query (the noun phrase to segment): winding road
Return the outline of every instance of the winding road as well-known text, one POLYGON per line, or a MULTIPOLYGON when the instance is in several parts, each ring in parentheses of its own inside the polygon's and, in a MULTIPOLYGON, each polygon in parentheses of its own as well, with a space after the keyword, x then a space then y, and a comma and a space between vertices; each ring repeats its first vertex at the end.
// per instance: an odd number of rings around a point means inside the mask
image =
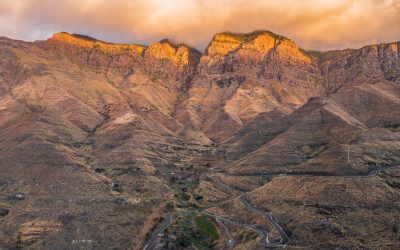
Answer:
MULTIPOLYGON (((270 242, 269 240, 268 231, 265 230, 254 225, 231 219, 223 216, 215 215, 205 211, 202 212, 209 216, 215 216, 215 221, 222 227, 229 239, 227 243, 228 249, 232 249, 235 243, 234 240, 230 234, 229 229, 223 224, 221 220, 229 221, 235 224, 249 228, 258 232, 261 236, 257 244, 270 248, 284 247, 290 240, 290 239, 283 229, 273 217, 271 212, 266 212, 251 205, 246 198, 246 194, 234 188, 223 182, 217 177, 207 174, 207 176, 215 181, 222 186, 235 192, 241 192, 240 199, 241 203, 249 210, 263 215, 266 219, 277 231, 280 235, 280 242, 270 242)), ((364 178, 376 176, 382 172, 382 171, 400 167, 400 165, 396 165, 394 166, 386 166, 380 167, 374 170, 371 170, 367 173, 342 175, 317 173, 311 172, 287 172, 267 174, 268 173, 240 174, 236 174, 236 176, 264 176, 268 175, 273 177, 278 176, 293 176, 316 177, 334 177, 357 178, 364 178)), ((159 236, 173 221, 173 211, 167 214, 166 218, 152 234, 143 249, 144 250, 151 250, 159 236)))
MULTIPOLYGON (((215 217, 221 219, 228 220, 237 224, 253 229, 257 231, 262 235, 258 243, 263 246, 271 248, 284 247, 288 243, 290 239, 283 229, 273 217, 272 213, 266 212, 255 207, 250 204, 246 198, 245 193, 242 192, 242 195, 240 196, 240 200, 244 206, 248 209, 252 211, 263 215, 277 231, 280 235, 280 242, 272 243, 269 240, 267 231, 250 224, 245 223, 233 220, 220 216, 215 217)), ((354 174, 341 175, 331 174, 315 173, 311 172, 287 172, 268 174, 251 174, 247 175, 243 174, 243 176, 262 176, 266 175, 274 177, 277 176, 293 176, 316 177, 333 177, 356 178, 365 178, 377 176, 379 174, 383 171, 395 168, 399 168, 400 165, 382 166, 370 171, 366 173, 354 174)), ((217 177, 209 175, 206 175, 218 183, 226 188, 237 191, 237 190, 223 182, 217 177)), ((242 176, 240 173, 236 176, 242 176)))
POLYGON ((237 189, 235 189, 223 182, 217 177, 209 175, 206 176, 213 179, 221 185, 229 189, 237 191, 235 190, 237 189))
MULTIPOLYGON (((260 233, 261 237, 257 244, 271 248, 284 247, 288 243, 290 239, 282 228, 274 218, 273 219, 272 213, 269 213, 256 208, 247 201, 244 193, 241 194, 240 200, 244 206, 248 209, 252 211, 263 215, 271 224, 278 232, 280 235, 280 241, 271 243, 269 240, 268 231, 265 230, 253 225, 229 219, 225 217, 215 215, 216 218, 228 220, 232 221, 236 223, 253 229, 260 233)), ((217 182, 225 187, 236 191, 237 190, 223 182, 217 177, 208 175, 211 178, 217 182)))
POLYGON ((274 248, 281 247, 285 246, 285 244, 278 242, 280 243, 271 243, 269 242, 268 233, 269 232, 264 229, 260 228, 254 225, 250 224, 240 221, 225 217, 217 215, 216 216, 208 212, 202 212, 206 215, 210 216, 210 217, 214 216, 220 220, 225 220, 240 226, 246 227, 257 232, 261 235, 261 237, 257 243, 260 245, 270 248, 274 248))
POLYGON ((227 226, 221 222, 220 218, 216 215, 215 217, 215 221, 221 226, 219 227, 222 227, 225 233, 228 237, 229 239, 227 243, 227 248, 225 248, 230 250, 233 249, 235 242, 234 238, 231 235, 229 230, 227 226))
MULTIPOLYGON (((240 196, 240 200, 248 209, 261 214, 264 215, 267 220, 272 224, 275 229, 279 232, 281 240, 280 239, 279 245, 276 245, 276 247, 286 245, 289 241, 290 239, 282 228, 273 217, 272 214, 261 210, 251 205, 246 199, 245 195, 240 196)), ((267 238, 266 240, 270 245, 274 243, 269 243, 268 236, 267 234, 267 238)))
POLYGON ((158 228, 152 232, 152 233, 149 239, 143 249, 144 250, 149 250, 153 249, 153 247, 160 234, 172 223, 173 219, 173 212, 169 212, 166 216, 166 219, 162 222, 164 223, 160 224, 158 228))
POLYGON ((229 173, 229 175, 234 176, 268 176, 272 177, 285 176, 289 176, 310 177, 333 177, 354 178, 366 178, 375 176, 386 170, 394 169, 396 168, 400 168, 400 165, 393 165, 389 166, 382 166, 364 173, 343 174, 343 175, 332 173, 310 172, 299 172, 291 171, 293 172, 288 172, 262 173, 252 173, 250 174, 246 173, 240 174, 242 173, 229 173))

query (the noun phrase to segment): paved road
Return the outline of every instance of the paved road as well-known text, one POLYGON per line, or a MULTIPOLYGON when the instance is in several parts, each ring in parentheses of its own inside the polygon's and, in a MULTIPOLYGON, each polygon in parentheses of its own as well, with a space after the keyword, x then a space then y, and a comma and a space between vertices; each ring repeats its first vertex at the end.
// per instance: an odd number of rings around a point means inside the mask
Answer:
POLYGON ((167 214, 166 219, 161 223, 157 229, 153 231, 147 243, 144 247, 143 250, 149 250, 153 249, 155 243, 159 236, 159 234, 163 233, 164 230, 172 223, 173 219, 173 212, 171 212, 167 214))
POLYGON ((286 244, 278 243, 270 243, 268 237, 268 231, 265 230, 254 225, 250 224, 240 221, 218 215, 216 216, 208 212, 202 212, 205 214, 211 217, 212 216, 214 216, 220 220, 224 220, 236 224, 240 226, 246 227, 259 233, 261 236, 260 241, 259 239, 258 244, 266 247, 271 248, 284 247, 285 245, 286 244))
POLYGON ((400 168, 400 165, 396 165, 394 166, 382 166, 364 173, 362 173, 346 174, 342 175, 331 173, 308 172, 294 172, 296 171, 288 172, 264 173, 253 173, 249 174, 243 173, 244 174, 238 173, 229 173, 229 175, 236 176, 268 176, 272 177, 283 176, 289 176, 310 177, 334 177, 355 178, 366 178, 375 176, 386 170, 397 168, 400 168))
MULTIPOLYGON (((227 218, 219 216, 215 216, 221 219, 229 220, 237 224, 251 228, 257 231, 262 235, 258 243, 261 245, 274 248, 279 247, 284 247, 288 243, 290 239, 282 228, 278 223, 273 217, 272 214, 261 210, 251 205, 247 200, 243 191, 240 197, 240 201, 244 204, 246 208, 252 211, 262 214, 280 234, 280 243, 273 243, 269 242, 268 232, 264 230, 253 225, 247 224, 242 222, 231 220, 227 218)), ((260 174, 242 174, 248 176, 259 176, 266 175, 274 177, 275 176, 293 176, 316 177, 334 177, 357 178, 363 178, 372 177, 377 175, 381 173, 382 171, 400 167, 400 165, 396 165, 394 166, 382 166, 370 171, 366 173, 341 175, 306 172, 307 173, 297 172, 285 172, 269 174, 262 173, 260 174)), ((226 188, 237 191, 237 190, 223 182, 217 177, 209 175, 206 175, 218 183, 226 188)))
POLYGON ((218 178, 214 176, 208 175, 207 176, 207 177, 211 178, 217 182, 221 185, 229 189, 237 191, 235 189, 223 182, 218 178))
MULTIPOLYGON (((248 209, 261 214, 264 215, 267 220, 272 224, 275 229, 279 232, 281 240, 280 241, 275 247, 286 245, 289 241, 290 239, 282 228, 274 218, 273 219, 272 213, 269 213, 259 209, 251 205, 247 200, 244 194, 240 198, 240 200, 248 209)), ((275 243, 269 243, 268 239, 268 235, 267 237, 267 241, 270 245, 275 243)))
MULTIPOLYGON (((244 193, 240 196, 240 200, 246 208, 252 211, 262 214, 272 225, 280 234, 280 241, 273 243, 269 242, 268 231, 257 227, 257 226, 237 221, 231 220, 238 224, 251 228, 255 230, 260 233, 261 237, 258 243, 263 246, 271 248, 284 247, 288 243, 290 239, 279 224, 273 217, 271 213, 266 212, 256 208, 249 203, 246 199, 244 193)), ((225 187, 236 191, 237 190, 223 182, 218 178, 214 176, 208 176, 217 182, 221 185, 225 187)), ((220 216, 215 216, 226 220, 230 219, 220 216)))
POLYGON ((229 239, 227 243, 227 248, 225 248, 230 250, 233 249, 235 243, 234 239, 231 235, 229 230, 227 226, 224 224, 223 223, 217 215, 215 217, 215 221, 222 227, 225 233, 228 237, 229 239))
MULTIPOLYGON (((257 231, 262 235, 258 243, 259 244, 270 248, 283 247, 288 243, 290 239, 279 224, 273 217, 272 214, 261 210, 251 205, 247 200, 244 193, 241 192, 240 200, 245 206, 249 210, 262 214, 280 234, 280 242, 274 243, 269 242, 268 233, 267 231, 250 224, 244 223, 220 216, 215 215, 216 220, 229 236, 228 246, 233 248, 234 240, 230 235, 229 230, 219 219, 228 220, 235 223, 252 229, 257 231)), ((309 172, 304 173, 298 172, 287 172, 268 174, 264 173, 248 174, 242 174, 246 176, 260 176, 264 175, 273 176, 294 176, 317 177, 345 177, 349 178, 372 177, 377 175, 383 171, 394 168, 399 168, 400 164, 395 166, 383 166, 371 171, 367 173, 342 175, 331 174, 313 173, 309 172)), ((162 233, 172 222, 173 212, 168 213, 166 218, 160 226, 153 232, 143 250, 148 250, 152 249, 155 242, 158 238, 158 234, 162 233)), ((207 175, 224 187, 238 192, 238 191, 225 183, 215 176, 207 175)))

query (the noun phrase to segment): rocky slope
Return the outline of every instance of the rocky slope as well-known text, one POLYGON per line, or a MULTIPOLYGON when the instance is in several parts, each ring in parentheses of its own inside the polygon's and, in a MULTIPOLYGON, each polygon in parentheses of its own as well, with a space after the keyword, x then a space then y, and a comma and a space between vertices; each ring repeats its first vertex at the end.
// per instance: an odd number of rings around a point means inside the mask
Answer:
MULTIPOLYGON (((249 200, 260 208, 272 211, 291 236, 288 247, 329 248, 396 248, 399 243, 399 219, 400 111, 400 43, 372 45, 357 49, 323 52, 304 51, 289 39, 266 31, 259 31, 248 34, 217 33, 203 54, 185 45, 175 45, 166 39, 148 46, 125 44, 112 44, 77 34, 57 33, 46 41, 26 42, 0 38, 0 214, 0 248, 30 248, 141 249, 158 222, 170 209, 180 214, 178 222, 173 225, 173 231, 179 234, 179 225, 185 225, 185 209, 200 212, 209 208, 225 216, 262 225, 276 238, 276 231, 261 218, 245 208, 239 201, 240 192, 248 192, 249 200), (214 174, 237 190, 232 190, 209 178, 214 174), (313 237, 317 231, 324 237, 313 237)), ((248 229, 226 222, 237 248, 256 248, 257 244, 248 229)), ((216 244, 218 248, 225 248, 226 228, 219 226, 220 239, 216 244)), ((180 236, 173 235, 165 240, 179 248, 180 236)))

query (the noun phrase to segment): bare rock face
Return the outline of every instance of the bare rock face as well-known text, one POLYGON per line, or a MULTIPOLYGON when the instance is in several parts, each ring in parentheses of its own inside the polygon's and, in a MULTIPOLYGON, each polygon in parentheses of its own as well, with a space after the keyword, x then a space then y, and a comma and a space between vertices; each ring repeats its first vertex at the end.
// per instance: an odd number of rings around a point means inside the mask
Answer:
POLYGON ((201 54, 197 51, 184 45, 174 45, 166 39, 148 46, 144 53, 144 71, 152 75, 166 79, 171 79, 188 84, 193 77, 201 54))
POLYGON ((54 35, 45 43, 40 42, 41 46, 55 48, 77 60, 81 63, 97 68, 103 69, 108 73, 119 73, 127 76, 135 70, 139 69, 148 74, 153 78, 161 78, 168 81, 179 81, 188 82, 193 76, 200 56, 200 52, 183 45, 176 46, 166 40, 153 44, 148 47, 139 45, 129 44, 112 44, 97 40, 86 36, 66 33, 62 32, 54 35))
POLYGON ((73 34, 62 32, 54 34, 51 38, 49 38, 48 42, 55 43, 57 42, 71 45, 88 49, 92 49, 96 48, 100 51, 104 53, 111 54, 139 54, 143 52, 146 47, 144 46, 131 44, 127 45, 121 44, 114 44, 103 42, 87 36, 81 35, 73 34))
MULTIPOLYGON (((285 101, 295 106, 303 105, 310 97, 319 96, 322 90, 320 71, 316 63, 291 40, 286 39, 279 42, 275 49, 268 56, 265 62, 265 65, 263 69, 263 74, 267 81, 276 82, 280 84, 292 94, 293 98, 285 101)), ((285 96, 277 92, 278 99, 285 100, 285 96)))
POLYGON ((47 42, 41 44, 42 46, 55 48, 61 52, 61 54, 69 56, 81 63, 108 71, 109 70, 124 74, 128 74, 133 66, 139 64, 142 59, 142 54, 146 47, 138 45, 132 45, 112 44, 104 42, 88 37, 80 35, 73 35, 63 32, 54 34, 47 42))
POLYGON ((260 65, 271 50, 275 48, 277 44, 286 38, 274 34, 270 32, 259 31, 261 32, 257 32, 246 34, 242 34, 224 33, 216 34, 206 50, 206 54, 201 61, 201 66, 211 71, 224 72, 233 72, 245 68, 253 66, 260 65))
POLYGON ((223 33, 215 35, 201 59, 198 68, 198 74, 194 77, 188 92, 189 97, 183 104, 186 108, 179 110, 177 114, 185 123, 197 128, 205 128, 206 135, 217 140, 223 139, 262 112, 267 112, 277 109, 283 112, 288 113, 305 103, 311 96, 318 96, 322 92, 321 77, 319 70, 313 59, 304 52, 292 41, 284 37, 265 31, 246 34, 237 34, 223 33), (222 118, 228 126, 222 133, 220 127, 213 121, 222 118), (201 114, 193 107, 202 106, 201 114))
MULTIPOLYGON (((239 196, 245 190, 249 202, 266 211, 270 211, 290 237, 288 247, 303 247, 371 249, 398 245, 400 153, 400 62, 399 43, 371 45, 358 49, 322 52, 304 51, 288 38, 264 30, 247 34, 217 33, 203 54, 185 45, 175 45, 166 39, 147 46, 128 44, 113 44, 76 34, 58 33, 46 41, 26 42, 0 37, 0 206, 3 211, 0 226, 0 248, 33 248, 56 249, 84 248, 97 249, 143 249, 152 231, 164 219, 166 210, 193 211, 202 207, 234 220, 268 229, 270 242, 279 241, 279 232, 252 210, 246 208, 239 196), (221 183, 210 177, 221 176, 221 183)), ((248 228, 228 224, 238 248, 256 248, 254 238, 248 228)), ((176 247, 181 249, 179 225, 196 225, 183 216, 174 216, 171 229, 176 247)), ((223 234, 217 244, 205 236, 210 246, 226 249, 224 242, 232 242, 223 234)), ((160 241, 171 238, 166 235, 160 241)))
POLYGON ((335 91, 345 84, 347 84, 359 80, 372 79, 384 79, 398 83, 399 81, 399 60, 400 56, 399 47, 399 43, 392 43, 388 44, 382 44, 366 46, 358 50, 331 51, 318 55, 319 65, 324 81, 326 91, 330 93, 335 91))

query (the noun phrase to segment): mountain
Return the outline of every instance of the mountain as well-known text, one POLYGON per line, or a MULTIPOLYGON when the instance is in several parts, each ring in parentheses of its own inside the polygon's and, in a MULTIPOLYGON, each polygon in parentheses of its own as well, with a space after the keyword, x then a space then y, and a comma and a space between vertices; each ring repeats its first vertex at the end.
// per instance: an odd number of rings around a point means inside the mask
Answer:
POLYGON ((292 40, 268 31, 257 31, 249 34, 217 33, 204 52, 165 39, 147 46, 131 44, 111 44, 87 36, 60 32, 45 41, 26 42, 0 37, 0 248, 65 249, 129 249, 248 248, 264 248, 258 241, 267 240, 266 247, 308 248, 312 249, 329 248, 395 249, 399 245, 400 233, 400 42, 366 46, 362 48, 322 52, 301 50, 292 40), (271 212, 275 222, 266 220, 263 212, 271 212))

